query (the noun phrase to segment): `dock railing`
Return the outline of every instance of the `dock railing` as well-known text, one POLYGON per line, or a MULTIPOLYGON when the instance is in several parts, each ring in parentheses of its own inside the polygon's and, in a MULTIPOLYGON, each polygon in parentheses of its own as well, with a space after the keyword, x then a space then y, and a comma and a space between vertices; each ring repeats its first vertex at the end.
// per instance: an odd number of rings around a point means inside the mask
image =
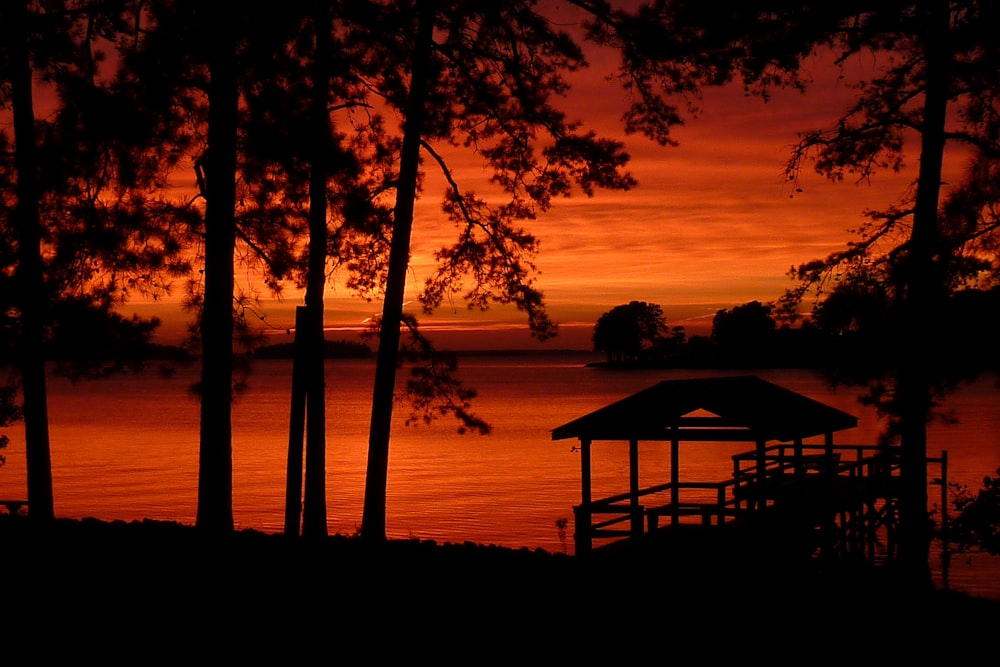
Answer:
POLYGON ((733 490, 737 480, 730 479, 717 482, 690 482, 666 483, 639 490, 634 496, 629 492, 594 500, 588 506, 580 505, 574 508, 579 543, 580 527, 589 527, 588 535, 590 540, 641 536, 645 532, 652 532, 658 529, 665 519, 671 524, 690 523, 692 518, 703 526, 722 525, 738 514, 739 508, 733 490))
MULTIPOLYGON (((667 525, 698 524, 706 527, 719 526, 772 506, 793 488, 800 492, 811 487, 815 493, 831 493, 835 479, 839 493, 848 495, 849 502, 868 502, 873 494, 892 501, 897 496, 901 448, 869 445, 778 444, 732 456, 733 476, 729 479, 713 482, 701 481, 666 483, 602 498, 574 508, 578 553, 589 551, 595 540, 609 540, 640 537, 667 525)), ((941 485, 942 524, 946 526, 947 451, 941 457, 927 458, 928 464, 940 464, 942 474, 930 483, 941 485)))

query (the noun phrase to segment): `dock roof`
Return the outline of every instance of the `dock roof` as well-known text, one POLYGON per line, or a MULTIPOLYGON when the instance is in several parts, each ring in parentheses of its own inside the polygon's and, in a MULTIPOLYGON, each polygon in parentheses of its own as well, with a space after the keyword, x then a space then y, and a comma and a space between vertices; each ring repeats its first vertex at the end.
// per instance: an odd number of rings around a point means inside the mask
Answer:
POLYGON ((660 382, 648 388, 553 429, 552 440, 578 438, 582 440, 684 440, 756 442, 765 441, 787 442, 857 427, 857 417, 752 375, 741 376, 669 380, 660 382))

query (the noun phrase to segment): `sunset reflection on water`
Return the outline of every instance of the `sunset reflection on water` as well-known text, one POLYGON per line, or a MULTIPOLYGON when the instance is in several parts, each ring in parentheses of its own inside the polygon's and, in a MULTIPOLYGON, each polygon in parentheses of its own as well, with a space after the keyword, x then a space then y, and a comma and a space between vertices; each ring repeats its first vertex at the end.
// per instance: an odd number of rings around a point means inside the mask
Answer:
MULTIPOLYGON (((703 371, 648 371, 613 373, 583 367, 592 356, 467 357, 460 366, 464 381, 478 391, 474 409, 495 428, 490 436, 460 435, 448 419, 428 426, 405 427, 406 405, 397 404, 388 471, 387 536, 478 543, 572 553, 573 506, 580 502, 580 460, 569 441, 551 441, 550 429, 664 379, 711 374, 703 371)), ((59 517, 131 521, 146 518, 193 524, 196 516, 198 464, 198 403, 188 390, 198 371, 190 365, 167 380, 155 373, 73 384, 62 378, 52 378, 50 408, 55 512, 59 517)), ((246 392, 238 397, 233 412, 234 515, 237 527, 278 533, 283 527, 290 371, 287 361, 257 361, 246 392)), ((352 536, 359 528, 362 512, 373 360, 328 361, 327 454, 328 532, 352 536)), ((931 426, 929 455, 949 450, 949 480, 977 488, 1000 464, 1000 390, 991 378, 965 388, 948 401, 958 423, 931 426)), ((873 444, 880 428, 873 412, 857 403, 855 390, 831 390, 819 376, 809 371, 760 371, 760 377, 860 417, 860 428, 837 435, 838 444, 873 444)), ((708 442, 711 446, 684 453, 685 478, 721 480, 732 472, 731 456, 746 446, 708 442)), ((952 586, 980 590, 1000 599, 1000 569, 994 559, 955 557, 951 573, 952 586)), ((594 497, 627 490, 628 458, 594 448, 594 497)), ((12 437, 0 475, 0 498, 26 496, 22 436, 15 426, 7 431, 12 437)), ((667 449, 643 442, 640 453, 645 469, 668 471, 667 449)))

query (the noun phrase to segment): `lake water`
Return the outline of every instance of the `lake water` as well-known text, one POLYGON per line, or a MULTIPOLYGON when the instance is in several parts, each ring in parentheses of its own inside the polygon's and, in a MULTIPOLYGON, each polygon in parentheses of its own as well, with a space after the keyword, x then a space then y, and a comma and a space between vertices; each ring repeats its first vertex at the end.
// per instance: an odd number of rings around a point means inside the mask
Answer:
MULTIPOLYGON (((573 506, 580 501, 580 463, 575 441, 551 441, 550 429, 664 379, 734 374, 715 371, 652 371, 614 372, 584 367, 594 356, 585 354, 462 356, 460 370, 463 381, 478 391, 474 411, 494 426, 491 436, 458 435, 455 423, 447 418, 430 426, 405 427, 406 404, 397 405, 390 448, 387 501, 387 536, 489 544, 572 553, 573 506)), ((59 517, 133 520, 147 518, 194 524, 197 499, 199 403, 187 390, 199 373, 194 364, 166 378, 155 372, 76 384, 53 377, 50 386, 50 414, 55 512, 59 517)), ((234 515, 238 527, 279 533, 283 526, 290 378, 289 361, 258 361, 233 410, 234 515)), ((328 425, 328 522, 330 534, 355 534, 361 522, 374 361, 336 360, 327 363, 328 425)), ((948 450, 948 478, 977 490, 1000 465, 1000 389, 995 378, 987 377, 961 389, 947 401, 955 423, 931 425, 929 456, 948 450)), ((820 375, 811 371, 761 370, 753 374, 860 417, 859 428, 837 435, 837 444, 873 444, 881 428, 874 411, 857 403, 857 389, 829 387, 820 375)), ((954 558, 949 577, 951 587, 1000 599, 1000 558, 984 556, 954 558)), ((627 490, 628 456, 606 454, 594 447, 594 497, 627 490)), ((731 455, 748 447, 737 445, 713 448, 684 461, 686 478, 718 480, 731 473, 731 455)), ((0 469, 0 498, 26 497, 22 432, 11 426, 6 466, 0 469)), ((663 448, 642 446, 639 457, 654 463, 663 448)))

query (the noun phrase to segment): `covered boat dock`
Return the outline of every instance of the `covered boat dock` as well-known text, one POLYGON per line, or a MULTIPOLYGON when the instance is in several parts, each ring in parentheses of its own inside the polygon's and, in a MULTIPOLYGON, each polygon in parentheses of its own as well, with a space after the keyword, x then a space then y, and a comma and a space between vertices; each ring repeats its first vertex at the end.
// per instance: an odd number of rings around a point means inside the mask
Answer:
MULTIPOLYGON (((795 536, 796 546, 814 553, 852 554, 868 559, 893 557, 898 511, 899 450, 891 446, 835 444, 835 434, 857 427, 859 419, 852 415, 752 375, 664 381, 551 430, 553 440, 578 438, 581 455, 581 503, 575 507, 575 552, 581 556, 614 542, 643 540, 695 526, 702 532, 768 527, 785 537, 795 536), (592 498, 592 449, 599 442, 627 443, 629 482, 627 491, 598 499, 592 498), (732 471, 721 470, 715 480, 682 480, 682 453, 686 447, 736 442, 752 444, 753 448, 732 456, 732 471), (669 480, 640 489, 639 441, 657 441, 669 447, 669 480)), ((929 460, 940 464, 942 497, 946 488, 947 457, 945 452, 940 459, 929 460)))

